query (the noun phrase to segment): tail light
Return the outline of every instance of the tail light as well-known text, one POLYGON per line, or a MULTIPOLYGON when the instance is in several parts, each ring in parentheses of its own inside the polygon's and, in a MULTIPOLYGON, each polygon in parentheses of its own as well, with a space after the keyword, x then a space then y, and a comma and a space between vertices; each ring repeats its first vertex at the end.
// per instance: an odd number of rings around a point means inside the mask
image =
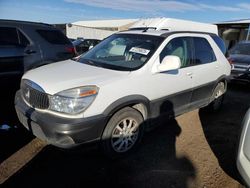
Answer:
POLYGON ((77 55, 75 47, 66 47, 66 51, 73 54, 75 57, 76 53, 77 55))
POLYGON ((230 65, 231 64, 232 65, 234 63, 232 59, 231 58, 227 58, 227 59, 230 65))
POLYGON ((232 68, 234 63, 233 60, 231 58, 227 58, 228 61, 231 66, 232 68))

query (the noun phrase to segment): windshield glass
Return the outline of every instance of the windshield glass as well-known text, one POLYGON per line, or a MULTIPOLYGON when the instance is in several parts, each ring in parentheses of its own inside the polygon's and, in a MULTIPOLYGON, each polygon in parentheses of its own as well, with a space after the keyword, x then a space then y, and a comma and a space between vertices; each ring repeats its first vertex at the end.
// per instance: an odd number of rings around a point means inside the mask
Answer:
POLYGON ((135 70, 143 66, 148 60, 156 50, 164 39, 163 37, 146 35, 124 34, 115 34, 105 40, 97 45, 96 47, 92 49, 88 52, 80 57, 79 62, 116 70, 128 71, 135 70))
POLYGON ((237 54, 246 55, 250 55, 250 43, 241 43, 236 45, 230 50, 230 54, 237 54))

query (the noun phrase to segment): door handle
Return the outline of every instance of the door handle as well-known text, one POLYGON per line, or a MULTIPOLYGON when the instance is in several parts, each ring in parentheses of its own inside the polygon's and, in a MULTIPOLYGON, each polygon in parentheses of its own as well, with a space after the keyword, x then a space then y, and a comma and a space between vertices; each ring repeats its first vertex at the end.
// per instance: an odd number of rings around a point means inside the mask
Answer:
POLYGON ((189 76, 192 76, 194 74, 190 72, 185 75, 189 76))
POLYGON ((214 67, 217 69, 220 67, 217 65, 214 67))

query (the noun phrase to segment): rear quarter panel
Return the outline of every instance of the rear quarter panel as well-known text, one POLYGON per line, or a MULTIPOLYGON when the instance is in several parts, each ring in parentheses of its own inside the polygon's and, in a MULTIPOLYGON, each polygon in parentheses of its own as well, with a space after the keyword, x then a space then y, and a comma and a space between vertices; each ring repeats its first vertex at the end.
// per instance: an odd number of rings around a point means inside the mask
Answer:
POLYGON ((216 56, 217 60, 219 64, 219 72, 222 77, 222 75, 229 76, 231 73, 231 66, 228 61, 227 59, 220 49, 211 37, 209 35, 209 37, 208 41, 209 39, 210 44, 212 47, 216 56))

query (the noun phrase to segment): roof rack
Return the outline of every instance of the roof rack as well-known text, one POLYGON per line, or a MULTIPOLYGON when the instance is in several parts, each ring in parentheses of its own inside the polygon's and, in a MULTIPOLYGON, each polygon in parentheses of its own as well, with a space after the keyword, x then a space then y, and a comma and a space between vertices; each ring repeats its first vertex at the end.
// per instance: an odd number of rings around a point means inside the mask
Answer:
POLYGON ((211 33, 218 35, 218 29, 216 25, 204 23, 190 21, 178 19, 168 18, 150 18, 148 19, 142 19, 130 27, 130 30, 143 30, 147 31, 148 29, 146 28, 157 30, 180 31, 198 32, 211 33))

